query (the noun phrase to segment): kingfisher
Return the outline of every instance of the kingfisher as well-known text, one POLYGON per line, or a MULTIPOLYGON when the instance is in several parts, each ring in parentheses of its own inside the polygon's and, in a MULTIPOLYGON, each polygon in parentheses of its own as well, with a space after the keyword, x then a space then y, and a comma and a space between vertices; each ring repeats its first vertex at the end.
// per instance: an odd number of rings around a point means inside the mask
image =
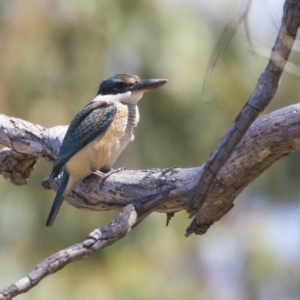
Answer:
POLYGON ((109 174, 113 165, 121 153, 129 143, 134 140, 134 130, 139 121, 139 112, 137 104, 145 92, 150 91, 163 85, 168 81, 165 79, 140 79, 138 76, 129 74, 118 74, 101 81, 96 97, 80 111, 79 111, 71 122, 62 142, 59 153, 54 163, 50 177, 54 178, 61 174, 61 178, 59 187, 46 223, 46 227, 51 227, 62 204, 64 198, 78 181, 94 173, 98 175, 105 174, 109 174))

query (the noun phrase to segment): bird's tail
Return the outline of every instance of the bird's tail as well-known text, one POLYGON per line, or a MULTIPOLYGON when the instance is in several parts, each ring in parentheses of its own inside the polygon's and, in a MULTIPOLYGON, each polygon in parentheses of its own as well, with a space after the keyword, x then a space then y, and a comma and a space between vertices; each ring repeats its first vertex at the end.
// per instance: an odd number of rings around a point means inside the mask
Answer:
POLYGON ((47 220, 46 225, 47 228, 51 227, 61 206, 65 195, 68 191, 66 189, 67 186, 69 181, 69 174, 65 171, 63 171, 63 172, 60 184, 50 212, 47 220))

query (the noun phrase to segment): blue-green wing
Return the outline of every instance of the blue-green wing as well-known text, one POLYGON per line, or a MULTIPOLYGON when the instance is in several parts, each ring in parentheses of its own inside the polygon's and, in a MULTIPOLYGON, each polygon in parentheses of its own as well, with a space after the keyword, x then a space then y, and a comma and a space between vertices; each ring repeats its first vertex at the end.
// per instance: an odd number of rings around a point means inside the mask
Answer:
POLYGON ((61 171, 63 166, 70 158, 107 129, 113 120, 117 110, 117 107, 113 104, 108 104, 104 102, 90 102, 83 110, 78 113, 72 121, 67 131, 63 141, 58 155, 54 163, 53 169, 51 175, 57 176, 61 171))

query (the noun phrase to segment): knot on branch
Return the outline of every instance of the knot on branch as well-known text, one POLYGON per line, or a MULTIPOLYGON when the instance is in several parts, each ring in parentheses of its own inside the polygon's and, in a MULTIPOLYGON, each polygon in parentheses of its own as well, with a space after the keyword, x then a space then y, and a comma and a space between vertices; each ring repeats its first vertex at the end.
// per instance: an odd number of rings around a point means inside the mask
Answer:
POLYGON ((185 236, 187 237, 194 233, 194 234, 198 235, 202 235, 205 234, 210 227, 212 224, 213 226, 213 222, 206 222, 208 223, 203 222, 200 224, 198 224, 196 219, 195 217, 187 229, 186 230, 185 236))
POLYGON ((37 161, 37 157, 33 155, 20 153, 8 148, 5 148, 0 151, 0 174, 2 174, 5 179, 10 179, 11 183, 18 185, 23 185, 27 184, 27 182, 35 166, 37 161))

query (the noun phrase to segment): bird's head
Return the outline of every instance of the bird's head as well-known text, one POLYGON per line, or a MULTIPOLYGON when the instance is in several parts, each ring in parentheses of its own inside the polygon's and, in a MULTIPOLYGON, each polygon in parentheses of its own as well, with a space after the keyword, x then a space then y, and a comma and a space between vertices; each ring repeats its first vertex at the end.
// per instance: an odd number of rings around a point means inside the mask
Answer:
POLYGON ((118 74, 103 80, 100 84, 99 89, 97 95, 112 95, 125 94, 129 97, 124 97, 124 101, 120 100, 120 102, 133 103, 137 103, 141 98, 145 92, 152 90, 159 87, 168 81, 165 79, 140 79, 138 76, 129 74, 118 74))

